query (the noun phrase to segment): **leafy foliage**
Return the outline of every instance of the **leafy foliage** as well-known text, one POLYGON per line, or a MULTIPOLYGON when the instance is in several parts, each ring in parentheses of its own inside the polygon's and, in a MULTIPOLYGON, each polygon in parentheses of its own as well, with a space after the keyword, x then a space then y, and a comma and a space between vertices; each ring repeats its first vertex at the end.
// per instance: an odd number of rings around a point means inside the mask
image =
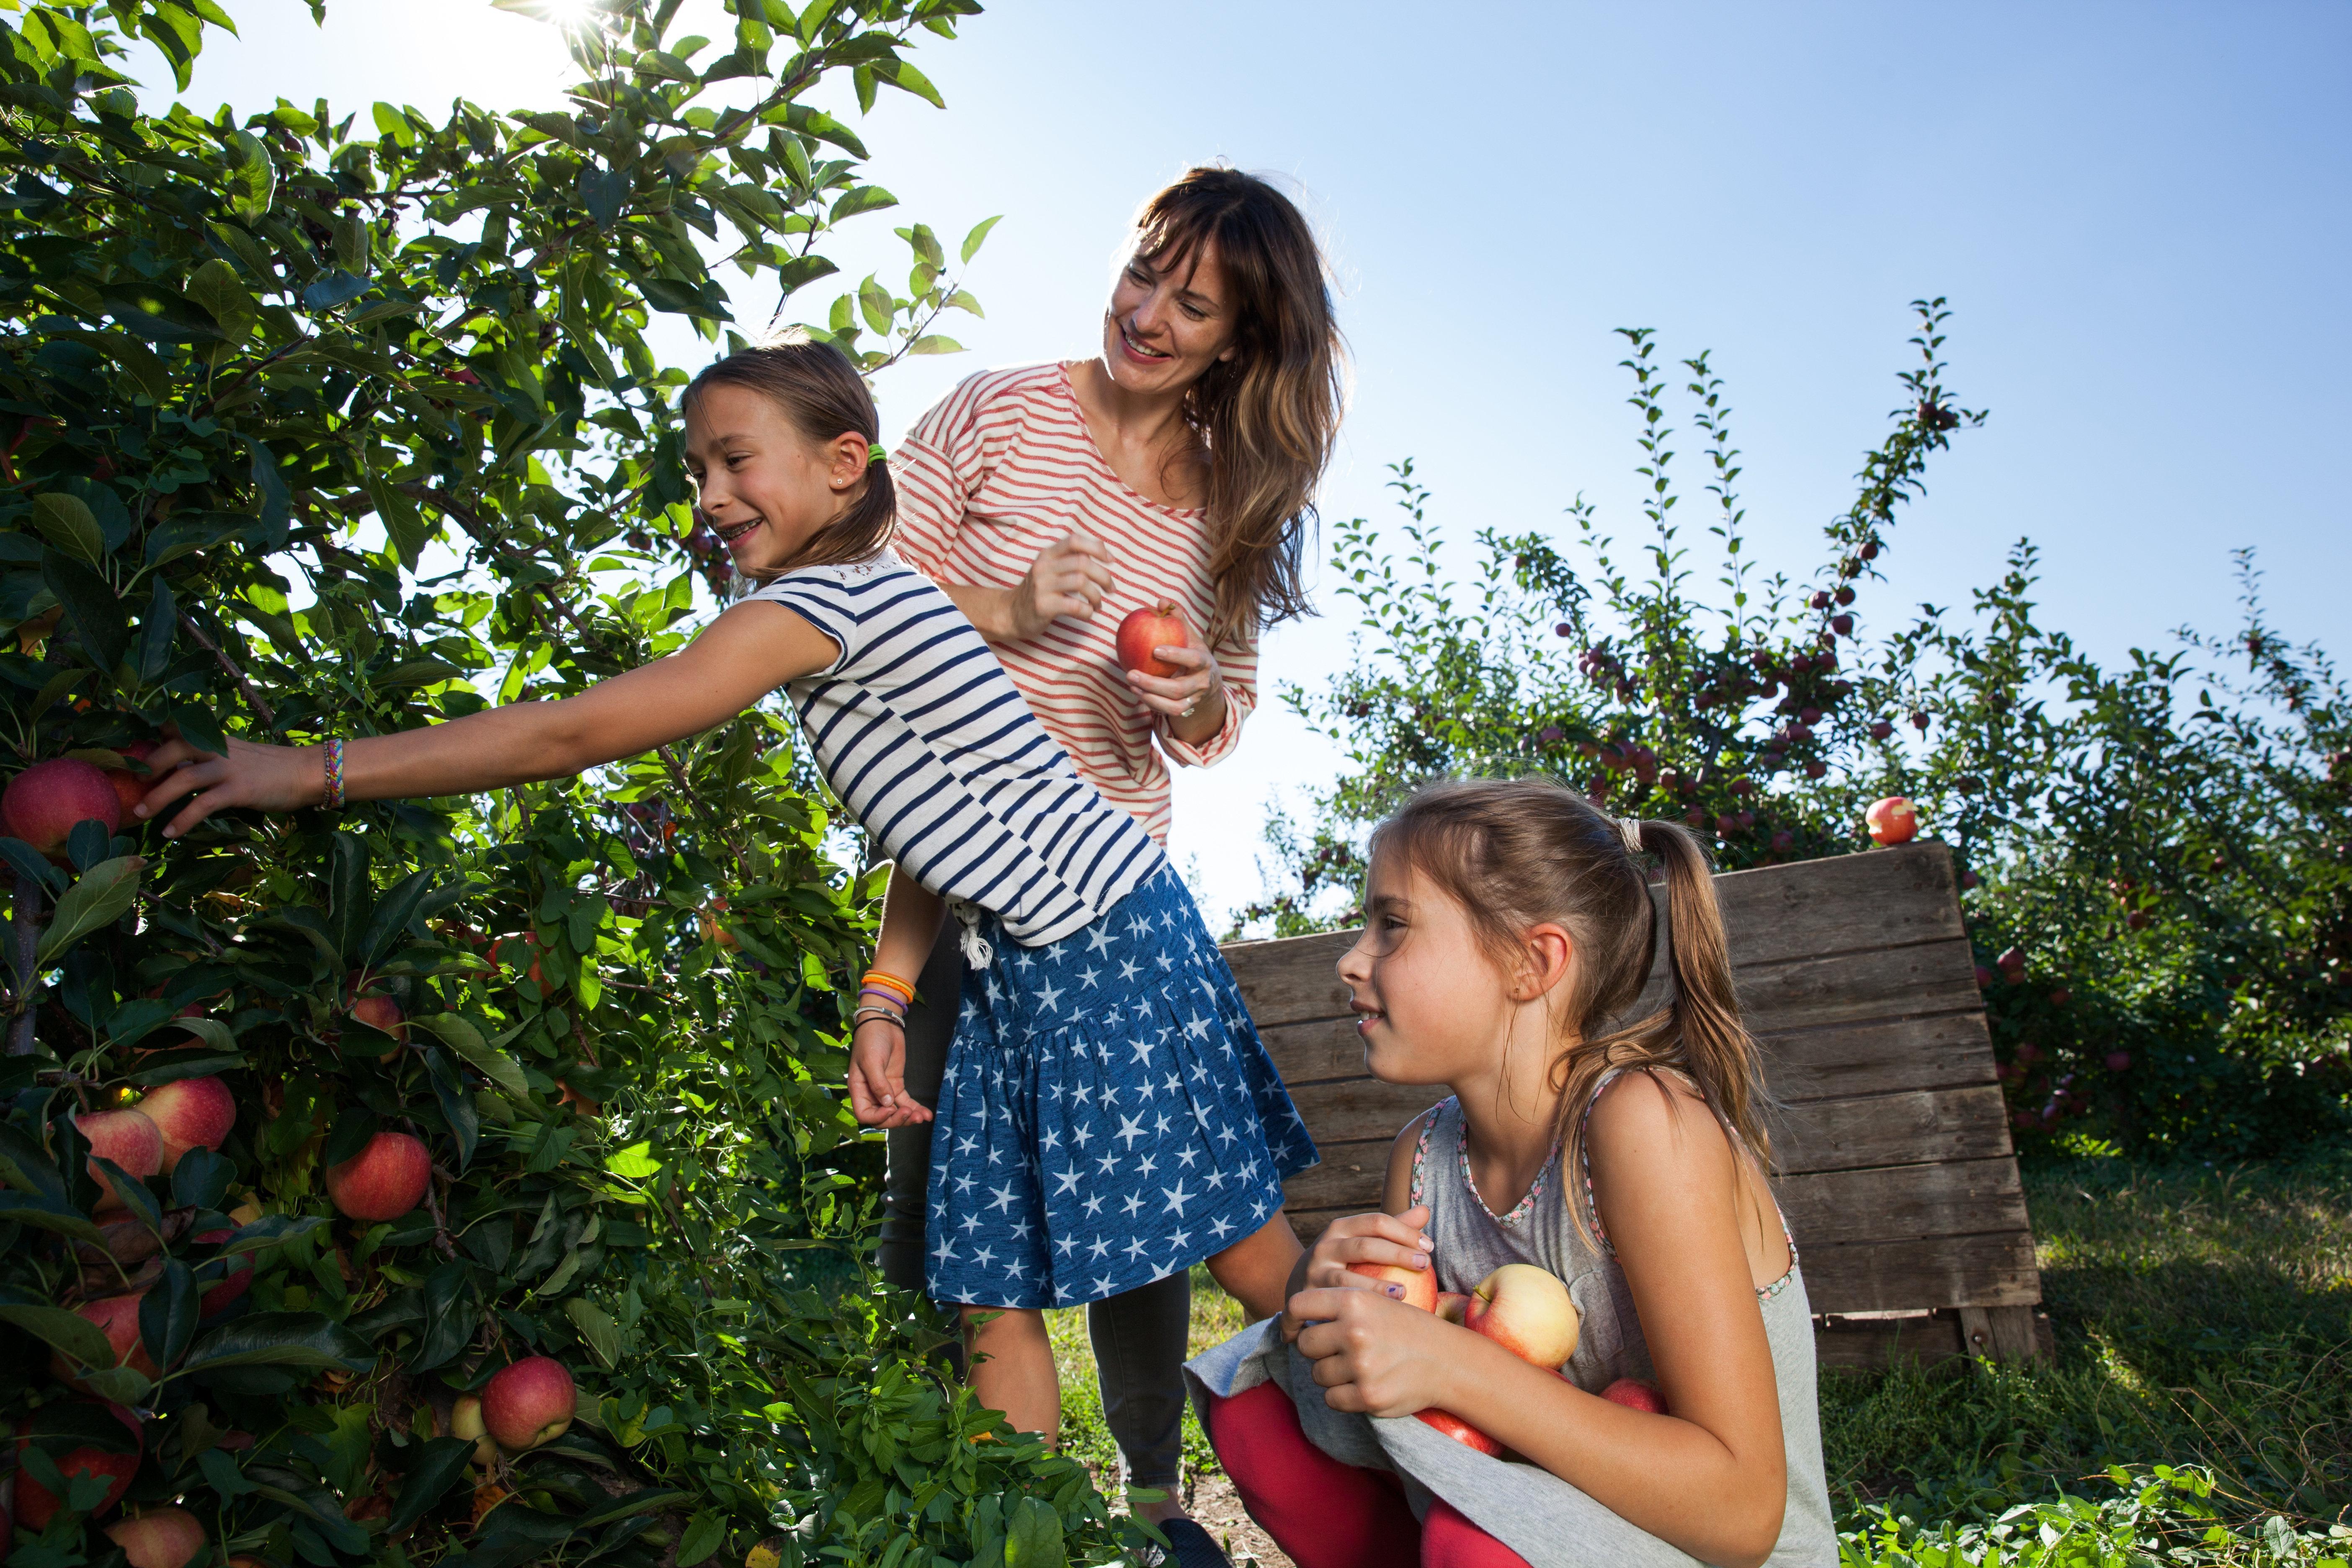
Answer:
MULTIPOLYGON (((266 821, 218 818, 171 845, 134 821, 81 820, 52 865, 26 837, 0 838, 15 877, 0 1151, 0 1415, 34 1437, 15 1462, 64 1506, 15 1548, 19 1568, 106 1561, 104 1488, 58 1470, 78 1444, 121 1447, 95 1395, 138 1427, 131 1509, 181 1500, 240 1564, 565 1562, 1006 1563, 1103 1559, 1114 1549, 1103 1506, 1078 1466, 1021 1441, 933 1367, 939 1321, 866 1277, 859 1174, 874 1159, 842 1105, 844 979, 871 934, 874 891, 835 864, 784 721, 759 712, 584 780, 266 821), (82 1119, 177 1080, 219 1080, 235 1097, 234 1130, 150 1181, 91 1158, 82 1119), (470 1472, 453 1404, 514 1358, 558 1357, 582 1385, 570 1431, 470 1472), (384 1221, 345 1218, 325 1181, 386 1133, 421 1140, 432 1168, 422 1203, 384 1221), (121 1357, 89 1320, 135 1294, 138 1344, 121 1357)), ((738 0, 731 40, 672 37, 676 0, 600 0, 569 31, 581 78, 560 110, 278 107, 248 120, 141 112, 116 64, 132 33, 163 46, 184 87, 205 27, 233 25, 209 0, 113 0, 106 5, 25 5, 0 32, 0 143, 13 216, 0 235, 0 676, 11 764, 67 757, 135 777, 142 749, 171 729, 198 742, 387 732, 569 691, 674 648, 723 554, 691 525, 675 397, 687 374, 658 363, 646 331, 666 312, 716 341, 730 320, 720 265, 790 297, 834 270, 818 247, 837 223, 891 205, 852 130, 805 100, 829 77, 939 100, 906 54, 919 28, 950 38, 972 0, 738 0)), ((866 279, 836 334, 868 370, 942 347, 938 314, 977 308, 918 224, 905 296, 866 279)))
POLYGON ((2133 652, 2123 669, 2108 669, 2034 620, 2035 552, 2026 541, 1964 616, 1931 604, 1874 637, 1867 604, 1903 503, 1920 492, 1928 459, 1984 416, 1960 407, 1945 385, 1945 303, 1917 300, 1916 355, 1885 441, 1865 455, 1853 503, 1826 526, 1820 563, 1801 577, 1765 572, 1748 552, 1725 390, 1705 354, 1682 363, 1717 565, 1702 584, 1675 474, 1669 380, 1649 331, 1628 331, 1645 531, 1629 553, 1581 498, 1569 507, 1573 539, 1480 531, 1475 567, 1462 576, 1409 460, 1392 480, 1406 517, 1401 551, 1360 518, 1339 527, 1332 561, 1362 620, 1355 664, 1320 691, 1286 690, 1292 709, 1346 749, 1347 772, 1308 799, 1303 825, 1278 814, 1267 828, 1276 886, 1240 922, 1282 935, 1352 921, 1367 831, 1423 780, 1444 774, 1553 773, 1622 816, 1680 817, 1714 839, 1719 863, 1736 868, 1867 849, 1864 809, 1874 798, 1904 794, 1956 851, 2018 1129, 2039 1137, 2081 1116, 2125 1140, 2241 1153, 2336 1126, 2352 1075, 2352 705, 2322 649, 2293 643, 2264 620, 2251 560, 2243 557, 2244 628, 2226 640, 2183 631, 2170 653, 2133 652))

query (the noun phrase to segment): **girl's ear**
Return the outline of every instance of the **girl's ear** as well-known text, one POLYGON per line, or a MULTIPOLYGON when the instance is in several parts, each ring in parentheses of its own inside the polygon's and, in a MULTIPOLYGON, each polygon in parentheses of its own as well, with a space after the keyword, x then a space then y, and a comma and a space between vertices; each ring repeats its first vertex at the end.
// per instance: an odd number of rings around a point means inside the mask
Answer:
POLYGON ((854 432, 845 432, 821 447, 830 488, 837 491, 846 490, 865 478, 869 462, 871 447, 864 437, 854 432))
POLYGON ((1548 921, 1529 928, 1522 936, 1517 973, 1513 976, 1508 994, 1514 1002, 1532 1002, 1549 994, 1567 976, 1574 955, 1574 940, 1563 926, 1548 921))

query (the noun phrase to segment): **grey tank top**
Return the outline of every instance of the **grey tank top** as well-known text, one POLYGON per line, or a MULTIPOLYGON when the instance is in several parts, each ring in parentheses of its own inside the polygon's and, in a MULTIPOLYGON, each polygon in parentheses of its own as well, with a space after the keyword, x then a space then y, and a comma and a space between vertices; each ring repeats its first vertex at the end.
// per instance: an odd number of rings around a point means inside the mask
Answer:
MULTIPOLYGON (((1655 1383, 1655 1374, 1628 1285, 1611 1248, 1589 1244, 1571 1218, 1560 1150, 1556 1149, 1528 1193, 1510 1212, 1498 1217, 1478 1195, 1469 1169, 1461 1107, 1450 1097, 1429 1117, 1418 1143, 1412 1169, 1412 1198, 1429 1206, 1433 1264, 1441 1290, 1469 1292, 1495 1268, 1515 1262, 1535 1264, 1564 1281, 1582 1320, 1578 1346, 1562 1373, 1579 1387, 1595 1394, 1621 1377, 1655 1383)), ((1788 1498, 1782 1530, 1767 1568, 1809 1568, 1839 1561, 1835 1531, 1826 1489, 1821 1436, 1813 1333, 1809 1304, 1792 1241, 1788 1273, 1757 1292, 1774 1365, 1786 1456, 1788 1498)), ((1486 1507, 1472 1507, 1442 1484, 1433 1489, 1510 1544, 1515 1537, 1592 1545, 1590 1518, 1526 1519, 1526 1510, 1544 1508, 1548 1489, 1511 1486, 1508 1497, 1478 1499, 1486 1507)), ((1642 1536, 1659 1556, 1619 1542, 1620 1561, 1691 1562, 1662 1542, 1642 1536)), ((1552 1552, 1520 1548, 1531 1562, 1559 1561, 1552 1552)), ((1617 1075, 1612 1071, 1595 1087, 1594 1099, 1617 1075)), ((1584 1552, 1570 1546, 1567 1559, 1580 1560, 1584 1552)), ((1590 1191, 1589 1167, 1579 1174, 1590 1191)))

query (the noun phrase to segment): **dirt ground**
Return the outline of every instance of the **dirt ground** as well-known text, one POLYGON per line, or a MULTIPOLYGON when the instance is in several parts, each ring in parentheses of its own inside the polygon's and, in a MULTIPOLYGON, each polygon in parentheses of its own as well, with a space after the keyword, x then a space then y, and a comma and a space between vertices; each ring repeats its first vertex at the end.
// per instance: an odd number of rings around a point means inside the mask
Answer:
POLYGON ((1236 1568, 1254 1563, 1259 1568, 1292 1568, 1292 1563, 1246 1514, 1226 1474, 1216 1472, 1201 1477, 1188 1487, 1187 1509, 1219 1542, 1236 1568))

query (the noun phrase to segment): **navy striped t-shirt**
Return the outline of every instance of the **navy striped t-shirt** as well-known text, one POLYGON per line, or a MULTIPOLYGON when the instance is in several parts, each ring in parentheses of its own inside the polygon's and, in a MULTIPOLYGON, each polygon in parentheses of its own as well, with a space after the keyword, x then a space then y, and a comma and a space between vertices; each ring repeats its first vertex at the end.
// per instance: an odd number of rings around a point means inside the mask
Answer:
POLYGON ((805 618, 842 649, 833 666, 786 684, 824 777, 885 855, 934 892, 988 910, 1024 946, 1051 942, 1091 924, 1162 864, 1163 853, 1141 826, 1078 777, 1064 752, 1041 726, 976 629, 937 585, 887 552, 863 563, 795 569, 748 596, 781 604, 805 618))

